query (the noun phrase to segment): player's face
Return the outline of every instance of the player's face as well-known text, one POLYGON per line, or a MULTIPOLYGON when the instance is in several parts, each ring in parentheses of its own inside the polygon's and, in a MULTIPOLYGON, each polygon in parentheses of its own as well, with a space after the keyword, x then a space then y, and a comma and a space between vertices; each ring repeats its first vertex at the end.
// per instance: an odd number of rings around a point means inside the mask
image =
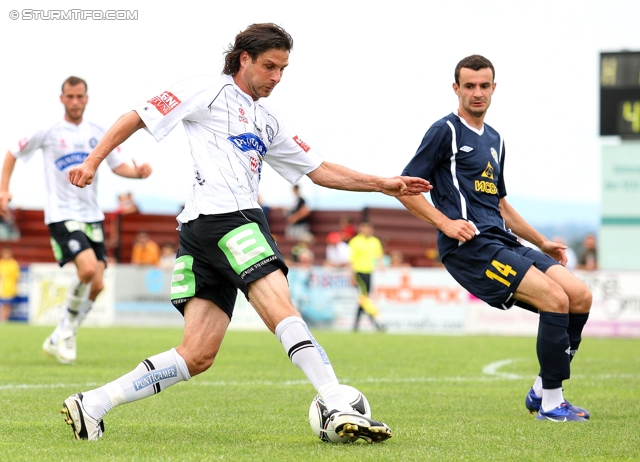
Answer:
POLYGON ((65 84, 63 88, 63 92, 59 99, 65 107, 65 119, 70 122, 75 123, 80 123, 82 120, 83 113, 88 100, 88 96, 86 93, 86 88, 84 84, 80 83, 76 85, 65 84))
POLYGON ((259 55, 254 62, 248 53, 243 52, 240 57, 240 71, 233 77, 237 85, 255 100, 264 97, 268 97, 282 78, 283 72, 288 63, 289 52, 277 49, 271 49, 259 55))
POLYGON ((460 85, 453 83, 453 88, 459 98, 459 113, 466 113, 477 118, 482 118, 490 106, 492 96, 496 85, 493 81, 493 71, 489 68, 481 69, 477 71, 467 68, 461 68, 459 76, 460 85))

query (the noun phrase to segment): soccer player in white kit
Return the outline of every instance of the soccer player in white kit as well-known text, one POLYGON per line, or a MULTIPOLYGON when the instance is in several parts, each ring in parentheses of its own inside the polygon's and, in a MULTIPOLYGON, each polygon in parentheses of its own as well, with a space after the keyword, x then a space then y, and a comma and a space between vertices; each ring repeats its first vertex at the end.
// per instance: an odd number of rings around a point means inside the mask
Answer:
MULTIPOLYGON (((9 191, 9 184, 17 159, 29 160, 37 150, 42 150, 44 161, 46 196, 44 209, 45 221, 49 228, 54 256, 61 267, 72 260, 77 268, 77 277, 68 290, 65 312, 59 324, 43 344, 43 351, 61 363, 72 364, 76 359, 76 331, 91 309, 94 301, 103 288, 103 276, 107 260, 103 225, 104 215, 98 205, 95 184, 85 189, 79 189, 70 183, 68 175, 71 168, 82 163, 103 136, 104 130, 94 123, 84 120, 83 113, 88 100, 87 85, 83 79, 72 76, 63 82, 60 100, 66 108, 64 118, 22 140, 6 153, 0 183, 0 214, 5 214, 12 196, 9 191)), ((152 172, 148 164, 137 165, 122 154, 116 146, 106 159, 113 172, 126 178, 145 178, 152 172)))
POLYGON ((291 301, 286 278, 287 267, 269 231, 268 225, 258 201, 258 185, 264 161, 294 185, 305 173, 317 184, 335 189, 382 192, 394 196, 419 194, 430 189, 428 181, 409 177, 382 178, 363 174, 326 162, 296 135, 277 114, 262 102, 280 81, 293 44, 290 34, 275 24, 255 24, 238 34, 226 54, 223 76, 190 78, 176 84, 151 98, 120 118, 81 166, 73 169, 70 176, 72 183, 82 188, 92 183, 95 170, 109 152, 142 127, 159 141, 181 122, 187 133, 195 166, 195 179, 192 191, 178 220, 180 224, 180 245, 172 279, 172 303, 184 316, 185 325, 182 343, 178 347, 145 359, 133 371, 99 388, 70 396, 64 402, 62 411, 76 438, 94 440, 102 436, 104 429, 103 416, 115 406, 151 396, 170 386, 206 371, 213 363, 230 322, 238 289, 242 291, 268 327, 276 335, 293 363, 303 371, 331 411, 330 424, 337 433, 378 443, 392 436, 387 424, 366 418, 354 411, 341 393, 336 375, 325 352, 315 339, 291 301))

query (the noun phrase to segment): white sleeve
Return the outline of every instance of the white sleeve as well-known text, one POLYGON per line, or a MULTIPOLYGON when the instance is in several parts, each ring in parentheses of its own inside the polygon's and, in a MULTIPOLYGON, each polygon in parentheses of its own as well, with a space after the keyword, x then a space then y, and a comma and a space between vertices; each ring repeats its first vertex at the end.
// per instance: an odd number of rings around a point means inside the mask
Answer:
POLYGON ((120 146, 118 146, 105 158, 111 170, 118 168, 121 165, 127 162, 129 159, 123 152, 120 146))
POLYGON ((145 124, 148 132, 158 141, 162 140, 182 119, 187 119, 199 112, 207 109, 215 95, 211 95, 212 82, 213 78, 209 76, 196 76, 187 78, 170 86, 169 89, 160 93, 134 108, 145 124))
POLYGON ((28 161, 38 149, 43 148, 43 143, 46 137, 47 131, 43 129, 38 131, 32 136, 27 138, 23 138, 13 145, 9 150, 13 155, 14 157, 23 159, 24 161, 28 161))
POLYGON ((284 178, 292 184, 296 183, 305 175, 316 169, 322 164, 324 160, 319 154, 314 151, 284 122, 282 122, 264 160, 277 172, 284 178))

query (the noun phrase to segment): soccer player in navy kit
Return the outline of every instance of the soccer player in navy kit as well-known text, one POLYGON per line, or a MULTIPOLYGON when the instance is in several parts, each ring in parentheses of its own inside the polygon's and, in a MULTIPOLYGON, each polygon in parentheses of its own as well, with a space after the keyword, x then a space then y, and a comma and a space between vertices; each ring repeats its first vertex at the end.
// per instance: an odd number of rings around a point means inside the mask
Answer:
POLYGON ((504 177, 505 151, 503 137, 483 121, 496 86, 494 67, 490 61, 477 54, 462 59, 456 67, 453 88, 459 99, 458 110, 435 122, 426 133, 415 155, 401 174, 425 178, 434 186, 431 192, 432 206, 422 195, 398 198, 410 212, 438 228, 438 248, 444 265, 451 275, 467 290, 493 307, 507 309, 515 305, 540 313, 536 348, 541 371, 525 400, 526 407, 541 420, 566 421, 584 421, 590 417, 589 412, 564 400, 562 384, 570 375, 570 363, 580 344, 582 331, 588 317, 592 299, 589 289, 566 268, 565 246, 548 240, 524 220, 507 201, 504 177), (517 235, 534 244, 542 251, 525 247, 518 242, 517 235))

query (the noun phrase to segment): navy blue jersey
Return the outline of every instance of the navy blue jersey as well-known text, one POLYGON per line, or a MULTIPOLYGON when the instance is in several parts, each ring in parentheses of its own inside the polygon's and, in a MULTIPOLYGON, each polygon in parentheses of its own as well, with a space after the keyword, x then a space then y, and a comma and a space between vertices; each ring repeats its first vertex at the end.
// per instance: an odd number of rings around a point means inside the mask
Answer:
MULTIPOLYGON (((507 195, 503 175, 505 151, 502 137, 486 123, 480 131, 471 127, 454 112, 433 124, 426 133, 414 157, 403 170, 402 175, 420 177, 426 179, 434 186, 430 194, 434 206, 450 219, 463 219, 473 223, 479 232, 493 235, 502 240, 515 241, 515 236, 505 229, 505 225, 499 209, 499 199, 507 195)), ((438 247, 442 259, 460 243, 439 232, 438 239, 438 247)))

